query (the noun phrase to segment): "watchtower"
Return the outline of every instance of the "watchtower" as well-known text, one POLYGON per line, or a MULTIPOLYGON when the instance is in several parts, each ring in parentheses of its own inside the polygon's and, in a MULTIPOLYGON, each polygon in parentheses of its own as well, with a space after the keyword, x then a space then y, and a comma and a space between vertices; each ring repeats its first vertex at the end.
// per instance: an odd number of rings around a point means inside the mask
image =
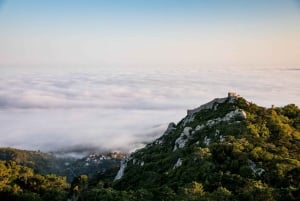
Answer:
POLYGON ((236 92, 228 92, 228 98, 237 97, 238 97, 238 96, 236 92))

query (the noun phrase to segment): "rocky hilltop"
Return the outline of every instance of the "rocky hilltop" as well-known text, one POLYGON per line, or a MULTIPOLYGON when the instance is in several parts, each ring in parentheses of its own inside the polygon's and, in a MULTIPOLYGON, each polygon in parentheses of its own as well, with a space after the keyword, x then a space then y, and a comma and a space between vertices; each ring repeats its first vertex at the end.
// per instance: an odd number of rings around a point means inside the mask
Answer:
POLYGON ((186 200, 299 200, 300 162, 300 111, 298 107, 292 104, 279 108, 266 108, 258 106, 233 93, 229 93, 228 97, 216 99, 195 109, 187 111, 187 115, 177 124, 171 123, 164 134, 152 143, 132 154, 128 159, 123 161, 114 183, 113 187, 118 190, 136 190, 147 189, 147 195, 153 200, 186 200))

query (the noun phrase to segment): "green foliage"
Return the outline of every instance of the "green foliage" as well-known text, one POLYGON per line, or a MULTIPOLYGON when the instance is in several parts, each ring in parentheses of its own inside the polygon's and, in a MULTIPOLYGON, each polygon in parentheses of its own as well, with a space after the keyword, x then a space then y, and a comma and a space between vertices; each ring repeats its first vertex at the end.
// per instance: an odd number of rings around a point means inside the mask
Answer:
MULTIPOLYGON (((300 151, 300 138, 298 125, 299 111, 298 107, 294 105, 289 105, 282 108, 269 109, 263 108, 239 98, 234 102, 225 102, 216 106, 212 109, 203 110, 195 114, 194 120, 188 122, 184 125, 184 119, 177 125, 176 129, 167 135, 159 138, 161 144, 153 143, 138 151, 132 155, 132 159, 128 161, 124 177, 112 186, 119 190, 136 191, 141 188, 146 189, 156 196, 158 186, 165 186, 169 188, 168 192, 173 192, 177 195, 172 198, 172 193, 165 195, 164 199, 183 200, 297 200, 299 196, 299 173, 300 163, 299 159, 300 151), (197 125, 205 125, 208 120, 225 117, 231 110, 242 109, 247 115, 247 119, 234 118, 229 121, 221 121, 194 132, 193 137, 181 137, 187 141, 184 147, 174 151, 174 142, 182 134, 184 127, 190 127, 194 130, 197 125), (146 162, 144 166, 137 165, 132 163, 133 159, 146 162), (183 163, 178 167, 174 166, 179 157, 183 163), (207 138, 211 139, 209 144, 203 143, 207 138), (221 142, 220 135, 223 138, 221 142)), ((159 200, 159 198, 153 199, 149 200, 159 200)))
POLYGON ((32 151, 20 150, 12 148, 0 148, 0 160, 11 161, 15 161, 16 163, 33 169, 44 174, 48 173, 54 170, 56 166, 58 161, 56 159, 53 155, 44 153, 39 151, 32 151))
POLYGON ((90 158, 86 157, 81 159, 77 159, 65 157, 57 157, 53 154, 49 153, 45 153, 38 151, 34 151, 22 150, 11 148, 0 148, 0 160, 9 161, 15 161, 17 164, 32 168, 34 171, 44 175, 49 174, 54 174, 67 177, 67 181, 70 182, 77 176, 85 174, 91 176, 97 173, 102 172, 108 169, 117 171, 119 167, 120 161, 124 154, 118 153, 106 153, 100 154, 91 160, 90 158), (102 155, 112 158, 107 160, 100 160, 96 158, 102 155))
POLYGON ((19 165, 15 162, 11 161, 8 162, 4 161, 0 161, 0 200, 34 200, 38 201, 43 200, 62 201, 67 199, 67 195, 69 187, 65 177, 62 177, 51 174, 52 175, 42 175, 34 173, 33 169, 23 166, 19 165))

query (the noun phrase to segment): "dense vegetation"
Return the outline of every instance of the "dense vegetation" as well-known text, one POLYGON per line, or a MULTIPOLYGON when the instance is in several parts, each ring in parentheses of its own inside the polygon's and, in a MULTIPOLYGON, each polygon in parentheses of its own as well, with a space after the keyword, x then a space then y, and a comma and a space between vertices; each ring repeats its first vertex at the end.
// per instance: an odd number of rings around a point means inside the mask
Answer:
POLYGON ((67 181, 70 182, 76 177, 85 174, 91 176, 99 172, 103 172, 107 170, 107 169, 118 168, 121 160, 125 155, 121 153, 92 153, 85 157, 79 159, 70 157, 57 157, 52 153, 44 153, 40 151, 35 151, 21 150, 13 148, 0 148, 0 160, 7 161, 15 161, 18 165, 22 165, 33 169, 35 172, 46 175, 47 174, 54 174, 67 177, 67 181))
POLYGON ((3 161, 0 161, 0 200, 5 201, 12 201, 16 200, 25 201, 38 201, 45 200, 60 201, 67 200, 68 194, 69 185, 66 181, 66 177, 62 177, 50 174, 48 175, 42 175, 34 173, 33 169, 24 166, 18 165, 12 161, 7 162, 3 161))
POLYGON ((300 200, 300 109, 293 104, 278 108, 268 108, 260 107, 241 98, 229 98, 223 102, 216 102, 212 108, 201 110, 185 118, 176 125, 171 124, 165 135, 132 154, 126 161, 126 169, 120 180, 114 180, 117 171, 116 167, 105 172, 101 172, 94 176, 89 178, 85 175, 77 176, 69 186, 64 178, 53 175, 45 175, 33 174, 32 169, 17 165, 12 162, 0 162, 0 185, 1 197, 10 196, 8 200, 47 200, 54 192, 52 200, 66 200, 66 199, 87 201, 92 200, 131 200, 135 201, 150 200, 190 201, 195 200, 244 200, 248 201, 261 200, 300 200))
POLYGON ((46 153, 39 151, 34 151, 22 150, 8 147, 6 148, 0 148, 0 160, 7 161, 13 161, 17 163, 18 165, 22 165, 31 168, 36 172, 40 173, 41 174, 48 174, 52 173, 69 177, 71 180, 72 176, 68 173, 67 168, 65 164, 70 164, 75 162, 75 159, 66 157, 64 158, 59 158, 54 155, 55 154, 46 153))

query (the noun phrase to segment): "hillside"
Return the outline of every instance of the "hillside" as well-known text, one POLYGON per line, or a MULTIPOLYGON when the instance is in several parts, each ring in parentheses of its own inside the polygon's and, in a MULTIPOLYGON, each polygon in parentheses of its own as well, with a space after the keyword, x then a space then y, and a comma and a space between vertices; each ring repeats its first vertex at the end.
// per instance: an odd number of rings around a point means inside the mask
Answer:
POLYGON ((120 153, 100 153, 94 152, 82 158, 78 159, 70 157, 58 157, 54 154, 47 153, 36 151, 23 150, 7 147, 9 148, 0 148, 0 161, 13 161, 20 165, 33 169, 35 172, 46 175, 47 174, 54 174, 67 177, 67 181, 71 182, 74 178, 81 175, 85 175, 92 176, 98 173, 102 173, 109 169, 114 169, 119 168, 120 160, 127 155, 120 153))
POLYGON ((63 166, 64 162, 56 158, 54 155, 37 151, 22 150, 8 147, 6 148, 0 148, 0 160, 9 161, 14 161, 18 164, 26 166, 34 169, 39 172, 43 174, 46 174, 51 172, 55 172, 63 166))
MULTIPOLYGON (((292 104, 281 107, 264 108, 252 103, 237 95, 230 93, 228 97, 215 99, 210 102, 192 110, 188 110, 186 117, 176 124, 171 122, 162 136, 121 161, 121 166, 115 165, 93 176, 79 175, 69 185, 58 176, 48 182, 49 176, 42 176, 47 185, 58 180, 64 189, 59 192, 59 187, 54 189, 61 197, 52 198, 52 200, 63 200, 67 197, 73 201, 104 200, 163 201, 225 200, 261 201, 270 200, 300 200, 300 110, 296 105, 292 104)), ((4 184, 5 188, 0 186, 0 190, 8 189, 21 188, 18 192, 28 192, 37 194, 41 201, 51 192, 35 191, 36 186, 26 189, 19 185, 18 180, 13 180, 4 184)), ((77 162, 78 172, 82 168, 89 167, 94 168, 89 162, 94 160, 95 154, 93 154, 77 162)), ((2 168, 6 169, 11 165, 6 162, 2 168)), ((8 173, 1 178, 13 178, 8 173)), ((21 178, 25 177, 20 170, 21 178)))
POLYGON ((188 115, 177 124, 171 123, 165 133, 158 139, 132 154, 126 161, 124 160, 114 182, 109 188, 86 190, 83 199, 97 192, 104 194, 113 194, 116 201, 120 195, 124 196, 120 200, 135 200, 300 200, 300 183, 300 111, 298 107, 292 104, 279 108, 265 108, 246 101, 245 99, 230 93, 228 97, 216 99, 193 110, 188 110, 188 115))

